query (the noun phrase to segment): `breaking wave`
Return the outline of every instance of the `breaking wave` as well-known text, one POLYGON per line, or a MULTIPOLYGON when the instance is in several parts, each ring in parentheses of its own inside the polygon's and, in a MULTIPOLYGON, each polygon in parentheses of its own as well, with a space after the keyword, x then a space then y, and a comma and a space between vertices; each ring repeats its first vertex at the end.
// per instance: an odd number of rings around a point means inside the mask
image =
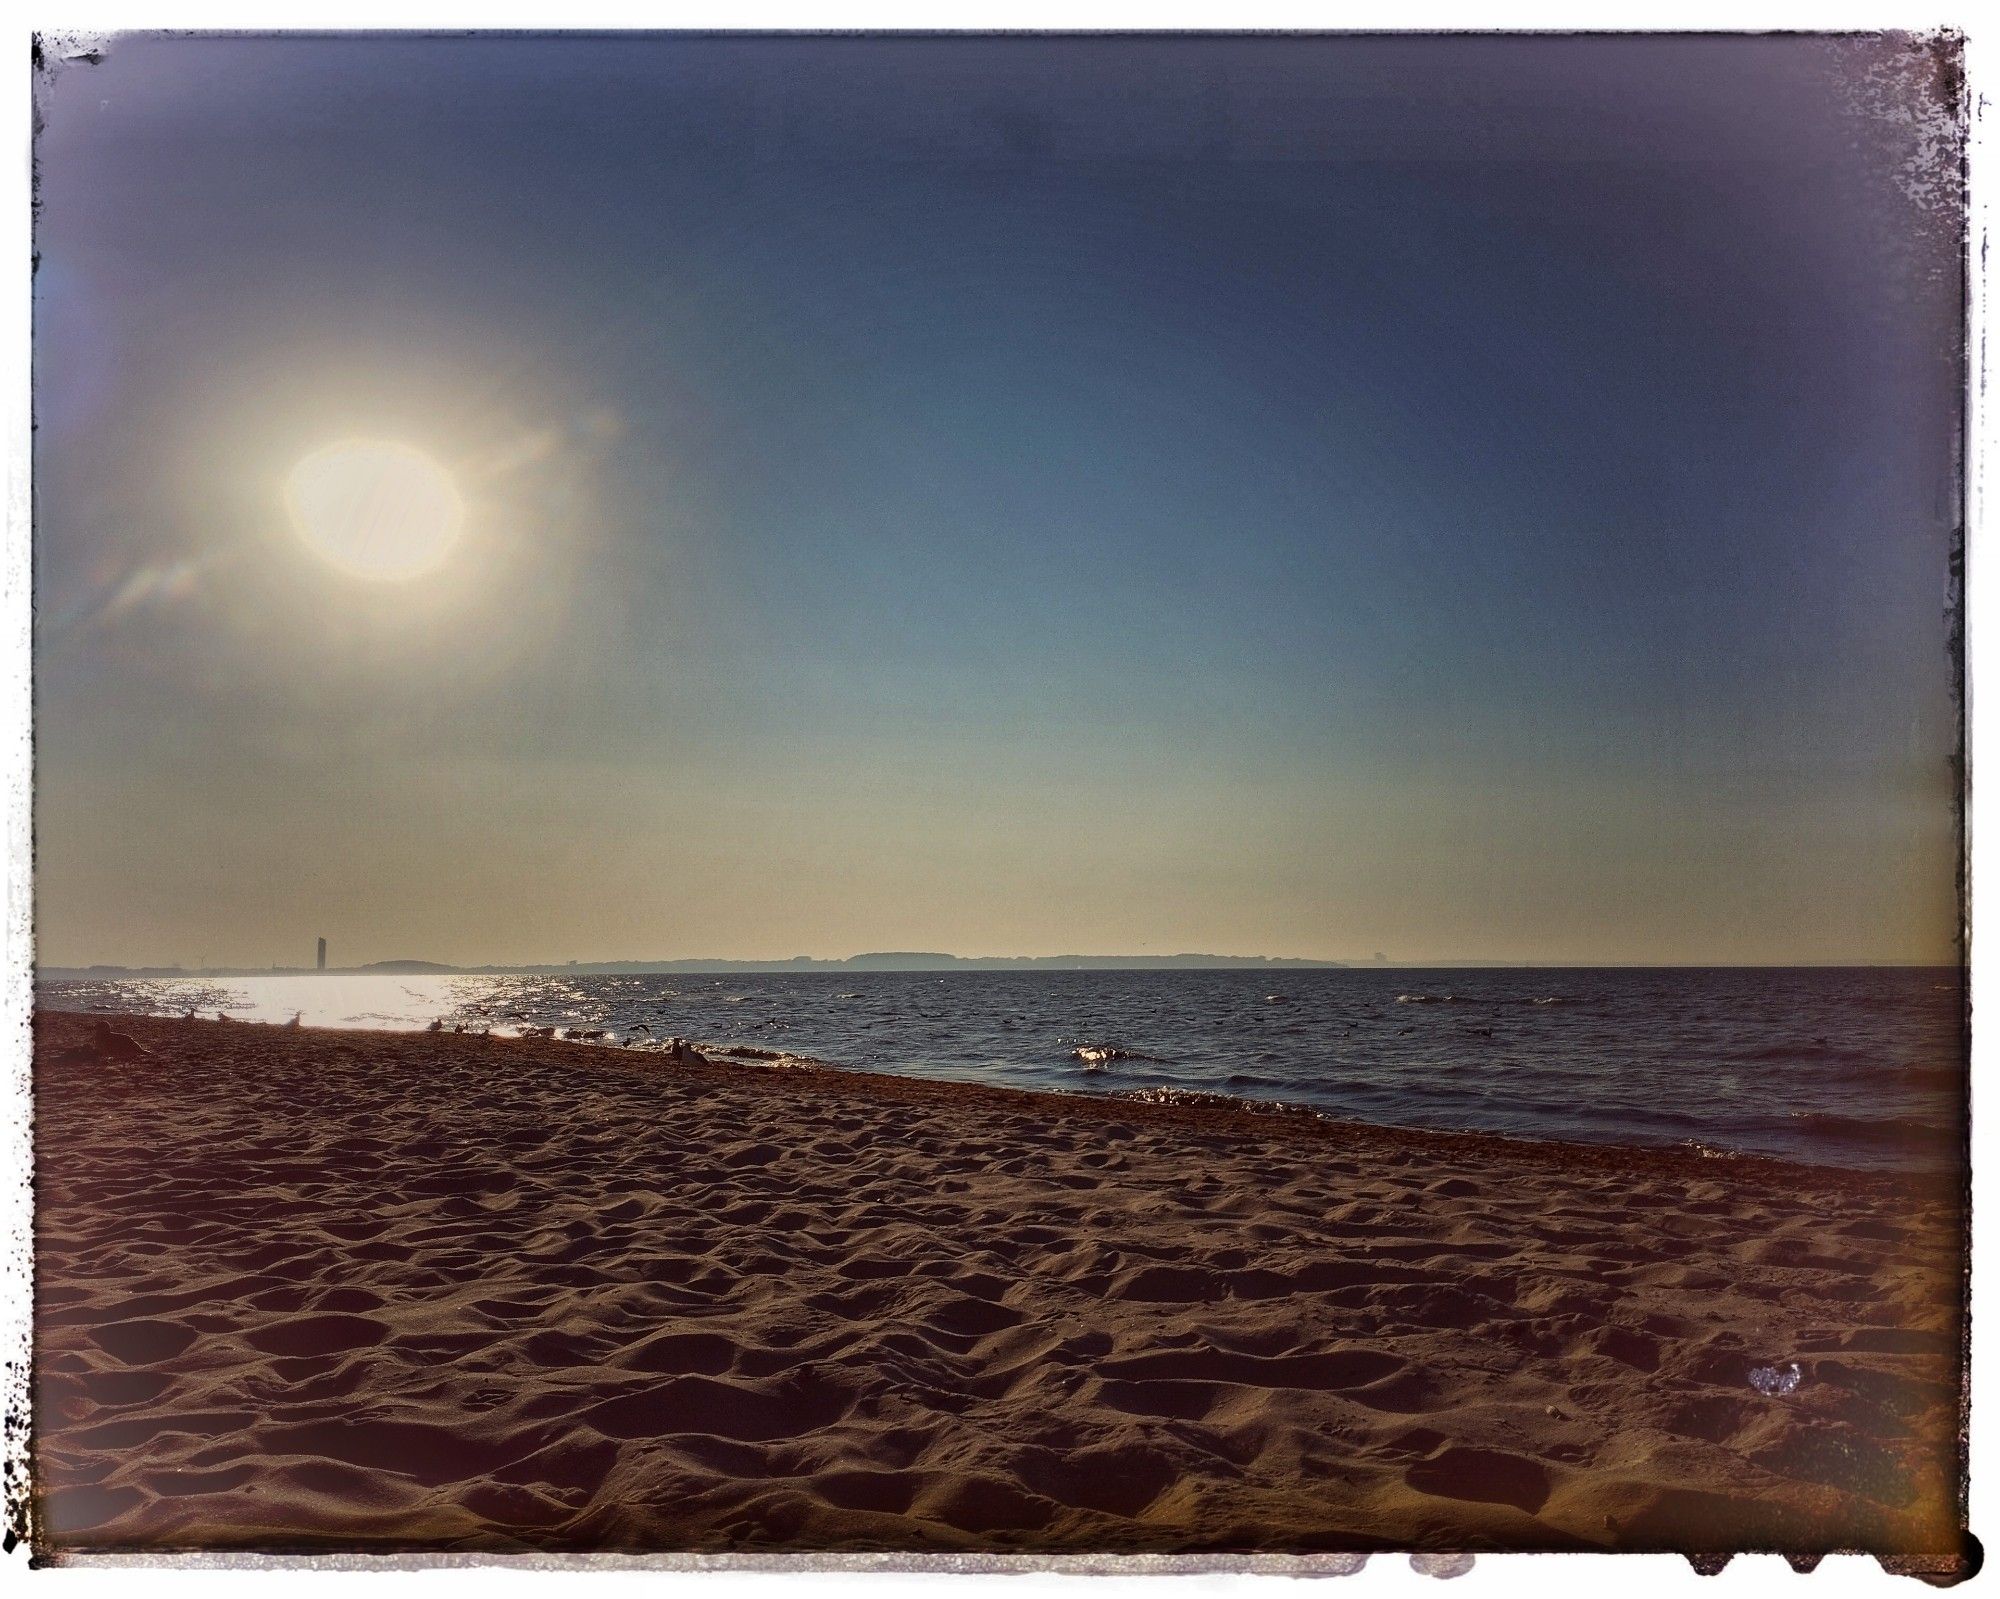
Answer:
POLYGON ((1110 1045, 1083 1045, 1072 1050, 1072 1056, 1083 1064, 1085 1070, 1101 1070, 1117 1062, 1142 1062, 1158 1064, 1169 1064, 1166 1058, 1110 1045))

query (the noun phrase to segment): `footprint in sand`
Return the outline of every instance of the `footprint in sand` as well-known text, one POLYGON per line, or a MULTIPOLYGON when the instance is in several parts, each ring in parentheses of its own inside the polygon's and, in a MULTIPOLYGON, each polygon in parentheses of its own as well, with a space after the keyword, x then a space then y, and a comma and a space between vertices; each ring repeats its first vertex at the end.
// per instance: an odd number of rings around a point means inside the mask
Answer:
POLYGON ((341 1313, 295 1316, 245 1334, 244 1341, 265 1354, 285 1356, 320 1356, 376 1345, 388 1335, 388 1325, 374 1318, 341 1313))
POLYGON ((1409 1467, 1404 1476, 1409 1486, 1421 1492, 1446 1498, 1511 1505, 1531 1515, 1537 1514, 1548 1499, 1551 1487, 1547 1467, 1529 1458, 1500 1451, 1455 1445, 1409 1467))
POLYGON ((140 1319, 115 1323, 92 1330, 88 1336, 102 1349, 127 1365, 145 1365, 172 1358, 183 1352, 195 1341, 197 1334, 193 1328, 176 1321, 140 1319))

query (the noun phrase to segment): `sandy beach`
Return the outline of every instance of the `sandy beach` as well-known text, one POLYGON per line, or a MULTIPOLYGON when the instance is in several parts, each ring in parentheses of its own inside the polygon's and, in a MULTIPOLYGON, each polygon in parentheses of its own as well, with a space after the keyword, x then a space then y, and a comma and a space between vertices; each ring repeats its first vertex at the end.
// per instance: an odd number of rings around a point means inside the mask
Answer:
POLYGON ((1959 1551, 1960 1209, 1951 1183, 1758 1160, 1406 1132, 1206 1106, 1159 1105, 760 1065, 684 1065, 570 1043, 116 1018, 143 1055, 107 1055, 91 1041, 103 1019, 46 1012, 38 1018, 35 1490, 45 1552, 172 1549, 1292 1551, 1393 1549, 1862 1549, 1944 1562, 1959 1551))

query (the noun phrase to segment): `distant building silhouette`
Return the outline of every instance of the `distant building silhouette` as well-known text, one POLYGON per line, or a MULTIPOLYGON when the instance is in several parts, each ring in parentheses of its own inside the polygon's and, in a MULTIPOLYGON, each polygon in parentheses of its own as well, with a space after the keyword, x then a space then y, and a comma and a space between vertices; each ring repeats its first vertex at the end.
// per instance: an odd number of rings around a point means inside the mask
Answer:
POLYGON ((324 972, 327 964, 327 945, 325 937, 319 937, 317 941, 317 970, 324 972))

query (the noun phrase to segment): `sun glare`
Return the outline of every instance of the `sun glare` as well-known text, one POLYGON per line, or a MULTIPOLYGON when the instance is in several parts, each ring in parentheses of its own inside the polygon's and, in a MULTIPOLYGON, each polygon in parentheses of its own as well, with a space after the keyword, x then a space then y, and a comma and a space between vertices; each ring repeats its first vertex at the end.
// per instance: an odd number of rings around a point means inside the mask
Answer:
POLYGON ((289 473, 284 494, 299 534, 313 551, 349 575, 376 581, 400 581, 420 576, 441 566, 460 536, 465 508, 449 473, 422 452, 396 442, 348 441, 324 447, 301 460, 289 473))

